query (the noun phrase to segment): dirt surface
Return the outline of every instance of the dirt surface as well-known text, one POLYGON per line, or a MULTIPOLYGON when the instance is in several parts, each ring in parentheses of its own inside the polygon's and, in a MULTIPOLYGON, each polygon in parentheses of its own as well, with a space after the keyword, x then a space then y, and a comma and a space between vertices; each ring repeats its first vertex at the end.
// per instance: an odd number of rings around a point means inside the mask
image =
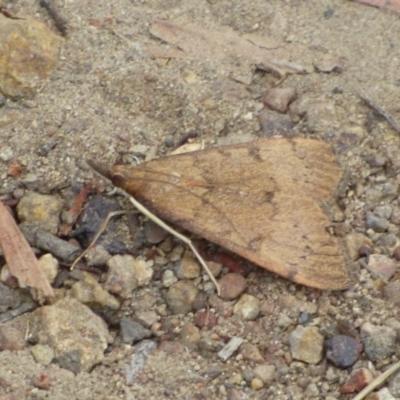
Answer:
MULTIPOLYGON (((238 65, 236 60, 213 57, 196 57, 195 53, 175 58, 154 57, 162 51, 177 55, 176 49, 150 33, 153 22, 160 19, 219 32, 229 27, 239 35, 254 34, 276 50, 270 54, 273 65, 296 65, 294 73, 290 73, 279 87, 295 88, 296 100, 287 114, 297 135, 318 138, 332 142, 342 165, 349 173, 347 191, 341 202, 343 224, 348 234, 358 232, 370 239, 369 252, 385 254, 392 261, 400 227, 393 215, 399 208, 397 197, 400 168, 400 133, 367 105, 360 94, 378 105, 400 125, 399 92, 400 72, 400 21, 396 14, 347 1, 321 0, 314 1, 166 0, 72 1, 58 1, 60 13, 68 20, 68 31, 60 61, 51 78, 33 98, 7 102, 0 110, 1 151, 10 147, 13 159, 0 163, 1 199, 11 199, 16 188, 26 188, 63 197, 62 191, 76 191, 85 183, 93 182, 94 175, 85 162, 88 157, 112 165, 117 159, 134 163, 134 155, 145 160, 166 155, 187 135, 196 134, 195 141, 210 146, 252 140, 271 133, 260 130, 258 115, 263 111, 262 96, 280 79, 276 72, 256 71, 251 62, 238 65), (390 206, 389 226, 382 230, 366 226, 365 216, 368 211, 378 214, 377 206, 390 206), (385 183, 396 188, 375 203, 368 196, 368 189, 385 190, 385 183), (10 162, 17 162, 24 169, 19 177, 7 176, 10 162), (319 72, 316 68, 324 62, 336 66, 332 72, 319 72)), ((0 398, 71 399, 276 399, 351 399, 352 395, 340 394, 339 389, 347 380, 353 369, 365 367, 374 373, 398 360, 398 345, 387 358, 371 361, 362 352, 355 366, 345 369, 336 368, 324 357, 318 365, 292 360, 288 336, 299 323, 300 316, 311 304, 314 311, 311 325, 316 326, 326 339, 334 335, 337 321, 348 321, 357 331, 366 321, 382 327, 389 320, 400 321, 398 309, 384 291, 387 281, 365 268, 361 268, 357 262, 358 282, 346 292, 322 292, 296 285, 254 266, 247 278, 247 292, 261 301, 261 313, 255 321, 247 321, 237 315, 223 317, 220 309, 217 313, 219 321, 212 331, 201 330, 199 343, 181 350, 153 351, 133 384, 128 385, 122 371, 134 353, 131 346, 119 345, 107 353, 104 362, 89 373, 74 374, 53 364, 46 366, 36 363, 28 348, 0 353, 0 398), (263 362, 276 367, 275 378, 259 387, 250 373, 260 363, 244 352, 235 354, 224 363, 217 355, 224 342, 236 335, 256 347, 264 357, 263 362), (44 373, 52 384, 43 390, 33 383, 44 373)), ((2 2, 12 14, 42 20, 56 32, 53 21, 39 3, 19 0, 2 2)), ((148 297, 154 300, 151 307, 164 303, 162 286, 158 280, 139 290, 125 307, 124 313, 148 297)), ((169 336, 169 342, 181 342, 182 325, 193 322, 193 313, 168 316, 169 336)))

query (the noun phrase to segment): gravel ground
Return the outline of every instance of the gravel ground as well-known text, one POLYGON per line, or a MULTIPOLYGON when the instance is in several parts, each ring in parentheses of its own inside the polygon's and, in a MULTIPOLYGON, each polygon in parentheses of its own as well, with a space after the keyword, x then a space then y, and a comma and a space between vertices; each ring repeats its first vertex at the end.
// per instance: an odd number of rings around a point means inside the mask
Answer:
MULTIPOLYGON (((398 192, 400 180, 399 102, 400 24, 397 14, 347 1, 324 0, 301 2, 220 0, 86 1, 58 0, 58 11, 68 20, 68 31, 59 62, 52 75, 34 97, 6 102, 0 109, 0 193, 4 201, 25 198, 33 192, 48 196, 66 211, 81 188, 97 179, 84 160, 91 158, 111 165, 118 160, 134 163, 136 156, 148 160, 169 154, 185 137, 198 135, 193 140, 208 147, 251 140, 278 132, 330 141, 347 173, 345 189, 332 213, 336 221, 335 232, 348 247, 358 279, 350 289, 340 292, 325 292, 297 285, 236 258, 234 268, 219 260, 222 270, 218 278, 228 280, 228 296, 220 299, 183 245, 146 223, 140 246, 129 244, 125 250, 144 257, 134 268, 144 275, 131 296, 121 295, 103 273, 94 280, 81 271, 62 279, 57 296, 74 293, 74 297, 94 309, 108 324, 109 334, 95 336, 102 322, 94 319, 92 341, 100 340, 108 347, 100 364, 79 372, 59 360, 48 365, 33 356, 32 347, 41 339, 25 341, 39 311, 28 313, 0 325, 0 399, 224 399, 351 399, 357 390, 399 359, 400 320, 398 286, 400 211, 398 192), (264 38, 260 48, 269 48, 274 65, 294 66, 297 73, 289 74, 278 88, 289 89, 294 101, 284 113, 264 109, 263 96, 279 78, 275 72, 254 71, 254 60, 242 64, 216 53, 210 58, 200 56, 207 45, 184 57, 172 46, 155 37, 153 22, 165 19, 183 25, 190 23, 216 33, 228 27, 238 34, 264 38), (241 339, 225 361, 219 352, 233 338, 241 339), (103 299, 81 300, 86 287, 103 299), (10 176, 10 164, 17 163, 22 169, 21 175, 10 176), (150 267, 153 279, 145 275, 150 267)), ((46 10, 36 2, 3 0, 3 6, 14 15, 38 19, 58 33, 46 10)), ((400 398, 400 377, 392 377, 376 398, 400 398)), ((80 308, 66 304, 64 309, 73 314, 69 323, 84 335, 85 326, 78 325, 80 308)), ((129 243, 127 220, 122 218, 114 230, 129 243)), ((271 92, 270 103, 287 97, 287 92, 271 92)))

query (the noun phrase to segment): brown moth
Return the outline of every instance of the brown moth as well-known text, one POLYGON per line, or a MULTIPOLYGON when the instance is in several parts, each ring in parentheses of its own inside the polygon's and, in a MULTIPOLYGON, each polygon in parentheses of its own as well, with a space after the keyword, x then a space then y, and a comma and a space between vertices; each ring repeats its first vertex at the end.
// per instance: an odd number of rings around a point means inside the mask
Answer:
POLYGON ((340 290, 350 286, 349 260, 346 249, 339 239, 329 233, 330 219, 326 211, 335 194, 343 173, 329 144, 322 141, 303 138, 273 138, 258 140, 254 142, 209 149, 171 156, 144 163, 138 166, 115 165, 110 170, 91 162, 95 169, 110 178, 114 185, 125 190, 156 215, 227 249, 268 270, 300 284, 321 289, 340 290))

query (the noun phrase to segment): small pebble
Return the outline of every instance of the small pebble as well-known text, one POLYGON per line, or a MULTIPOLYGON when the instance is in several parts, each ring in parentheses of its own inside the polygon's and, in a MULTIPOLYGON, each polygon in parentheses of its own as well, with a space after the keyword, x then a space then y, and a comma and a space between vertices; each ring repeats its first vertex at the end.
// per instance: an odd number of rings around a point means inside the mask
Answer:
POLYGON ((100 267, 104 266, 111 257, 111 256, 103 246, 99 245, 95 245, 90 248, 87 251, 85 255, 85 259, 88 266, 95 267, 100 267))
POLYGON ((173 284, 165 295, 165 299, 169 307, 173 313, 178 314, 186 314, 193 310, 193 305, 199 292, 199 290, 195 287, 191 281, 186 280, 182 280, 173 284))
POLYGON ((245 320, 255 320, 259 314, 260 310, 260 301, 255 297, 251 295, 247 294, 243 294, 239 300, 236 304, 234 308, 234 314, 239 316, 245 320))
POLYGON ((196 326, 191 323, 187 322, 182 328, 180 335, 183 344, 187 347, 192 349, 197 347, 197 343, 200 341, 201 337, 200 330, 196 326))
POLYGON ((57 234, 59 225, 60 215, 63 205, 60 199, 52 195, 46 195, 33 192, 28 192, 20 201, 17 206, 18 219, 22 222, 28 222, 37 224, 42 229, 52 234, 57 234))
POLYGON ((317 385, 313 382, 311 382, 306 388, 304 392, 304 395, 306 399, 316 398, 319 394, 319 390, 317 385))
POLYGON ((364 194, 366 202, 369 208, 371 208, 377 206, 382 199, 383 198, 383 194, 381 190, 374 188, 367 188, 364 194))
POLYGON ((7 146, 3 146, 0 152, 0 160, 5 163, 11 161, 14 155, 14 153, 11 147, 7 146))
POLYGON ((331 54, 324 54, 319 60, 314 63, 316 69, 320 72, 329 73, 334 72, 338 73, 342 72, 344 65, 344 60, 338 57, 331 54))
POLYGON ((121 338, 123 343, 132 344, 136 343, 144 339, 152 336, 151 330, 147 329, 142 325, 138 322, 132 320, 128 318, 123 317, 120 322, 120 332, 121 338))
POLYGON ((400 305, 400 281, 396 280, 384 286, 383 291, 385 299, 393 303, 399 303, 400 305))
POLYGON ((38 248, 53 255, 62 260, 68 262, 73 262, 82 250, 80 248, 46 231, 31 223, 24 223, 19 225, 19 227, 31 246, 38 248))
POLYGON ((386 218, 381 218, 377 216, 371 212, 367 212, 366 215, 366 221, 365 219, 366 227, 367 229, 371 229, 376 232, 379 233, 385 232, 388 228, 389 226, 389 222, 386 218))
POLYGON ((282 88, 278 87, 267 90, 265 94, 263 100, 264 105, 268 107, 273 110, 283 113, 287 111, 289 105, 294 99, 296 95, 295 89, 291 87, 282 88))
POLYGON ((259 390, 263 388, 264 387, 264 383, 261 379, 257 378, 254 378, 251 382, 251 388, 254 390, 259 390))
POLYGON ((304 327, 300 325, 296 327, 296 328, 289 336, 289 342, 290 346, 291 354, 293 358, 311 364, 316 364, 321 361, 323 353, 323 346, 324 338, 319 332, 318 327, 304 327))
POLYGON ((168 288, 179 280, 178 279, 172 270, 167 269, 167 270, 164 271, 162 275, 162 279, 161 280, 164 287, 168 288))
POLYGON ((221 292, 220 297, 224 300, 234 300, 242 294, 246 288, 247 284, 245 279, 242 275, 234 273, 228 273, 221 278, 218 282, 220 287, 221 292))
POLYGON ((195 316, 194 321, 195 325, 199 327, 201 329, 210 330, 214 328, 216 326, 218 321, 216 315, 210 312, 200 311, 195 314, 195 316))
POLYGON ((158 317, 156 312, 154 311, 137 311, 135 315, 138 322, 144 326, 144 327, 148 328, 152 327, 152 325, 158 321, 158 317))
POLYGON ((208 266, 211 273, 214 277, 218 277, 220 274, 222 270, 223 265, 221 263, 212 261, 207 261, 207 266, 208 266))
POLYGON ((326 351, 326 355, 328 359, 336 366, 340 368, 347 368, 352 366, 357 360, 362 350, 362 346, 359 341, 351 337, 343 335, 336 335, 325 342, 326 351))
POLYGON ((249 343, 243 343, 241 347, 240 348, 240 353, 243 357, 246 360, 251 361, 256 363, 260 363, 264 362, 264 359, 259 349, 256 345, 249 343))
POLYGON ((105 290, 115 293, 124 298, 131 298, 133 290, 139 287, 148 285, 153 275, 152 261, 146 261, 141 257, 134 258, 132 255, 115 255, 107 261, 108 270, 104 286, 105 290))
POLYGON ((35 359, 35 361, 43 365, 49 365, 55 357, 53 349, 49 346, 48 345, 36 344, 30 348, 30 350, 32 354, 35 359))
POLYGON ((388 326, 377 326, 367 322, 361 326, 361 339, 364 346, 364 352, 369 360, 374 361, 379 361, 389 357, 394 354, 396 347, 396 331, 388 326))
POLYGON ((164 240, 165 240, 169 233, 164 229, 158 225, 151 221, 146 221, 143 227, 145 236, 148 243, 153 244, 158 244, 164 240))
POLYGON ((253 369, 254 375, 255 377, 260 379, 266 384, 270 384, 275 378, 276 371, 276 367, 273 365, 264 364, 262 365, 258 365, 253 369))
POLYGON ((379 254, 371 254, 368 259, 368 267, 369 271, 373 272, 376 276, 385 280, 389 280, 395 273, 397 269, 397 263, 392 259, 385 255, 379 254))
POLYGON ((176 269, 176 274, 179 279, 194 279, 200 276, 201 270, 199 263, 193 258, 188 256, 184 256, 178 263, 178 265, 176 269))
POLYGON ((365 399, 368 400, 398 400, 398 397, 394 397, 391 392, 388 388, 383 388, 378 391, 371 394, 365 399))
POLYGON ((361 233, 355 232, 345 235, 345 239, 351 260, 355 261, 359 259, 360 258, 359 249, 365 246, 370 247, 372 246, 372 241, 366 236, 361 233))
POLYGON ((373 374, 366 368, 360 368, 352 371, 345 384, 340 387, 339 392, 343 394, 349 393, 358 392, 365 388, 373 379, 373 374))
POLYGON ((54 283, 56 277, 58 273, 58 260, 55 258, 50 254, 43 254, 38 261, 41 268, 45 274, 47 278, 51 284, 54 283))
POLYGON ((76 299, 82 303, 94 309, 118 310, 120 308, 120 304, 119 300, 102 288, 100 284, 96 281, 92 275, 86 272, 82 272, 82 280, 79 281, 73 284, 70 291, 72 297, 76 299))

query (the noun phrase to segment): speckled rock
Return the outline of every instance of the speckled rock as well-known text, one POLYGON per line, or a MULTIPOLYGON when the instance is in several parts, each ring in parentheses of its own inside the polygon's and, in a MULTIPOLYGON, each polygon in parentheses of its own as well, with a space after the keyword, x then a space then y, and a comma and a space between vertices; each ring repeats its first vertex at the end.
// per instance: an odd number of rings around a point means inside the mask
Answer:
POLYGON ((362 350, 362 346, 360 342, 356 339, 348 336, 342 335, 336 335, 325 342, 326 351, 326 355, 328 359, 336 366, 340 368, 347 368, 353 365, 357 361, 358 357, 362 350))
POLYGON ((56 234, 58 230, 60 214, 63 206, 62 201, 55 196, 41 194, 34 192, 28 192, 20 201, 17 206, 18 219, 19 218, 21 222, 29 222, 37 224, 42 229, 52 234, 56 234))
POLYGON ((370 361, 378 361, 386 358, 394 354, 395 349, 396 335, 396 331, 388 326, 377 326, 367 322, 361 326, 361 339, 364 346, 364 351, 370 361))
POLYGON ((236 304, 234 308, 234 314, 235 314, 246 320, 252 320, 256 319, 260 311, 260 301, 255 297, 251 295, 247 294, 243 294, 239 300, 236 304))
POLYGON ((32 312, 31 327, 31 336, 36 339, 39 344, 47 345, 51 347, 55 353, 56 361, 60 366, 75 373, 82 371, 90 371, 93 366, 101 362, 104 357, 103 353, 107 346, 108 330, 105 322, 87 307, 76 300, 71 298, 65 298, 52 305, 42 307, 32 312))
POLYGON ((228 273, 221 278, 218 282, 221 290, 220 297, 224 300, 233 300, 240 296, 246 288, 247 284, 245 279, 242 275, 234 273, 228 273))
POLYGON ((141 257, 135 258, 130 255, 115 255, 107 261, 108 270, 104 287, 109 292, 117 294, 123 298, 130 298, 132 295, 132 291, 138 287, 144 286, 148 285, 153 275, 153 261, 146 261, 141 257))
POLYGON ((186 280, 182 280, 177 282, 170 287, 168 291, 165 295, 165 299, 169 307, 173 313, 178 314, 180 313, 185 314, 193 310, 193 304, 199 292, 199 290, 195 287, 191 281, 186 280))
POLYGON ((290 333, 289 340, 290 348, 292 357, 295 359, 306 362, 310 364, 316 364, 322 359, 323 351, 323 346, 324 338, 319 332, 318 327, 309 327, 297 326, 295 330, 290 333))
POLYGON ((96 281, 92 275, 83 271, 81 280, 73 284, 70 291, 71 296, 89 307, 96 310, 103 309, 114 310, 118 310, 120 306, 120 301, 102 288, 100 284, 96 281))
POLYGON ((30 95, 40 88, 52 72, 58 61, 59 53, 64 41, 61 37, 56 35, 44 24, 38 21, 24 18, 18 19, 7 18, 0 13, 0 90, 5 96, 13 98, 18 98, 30 95))

